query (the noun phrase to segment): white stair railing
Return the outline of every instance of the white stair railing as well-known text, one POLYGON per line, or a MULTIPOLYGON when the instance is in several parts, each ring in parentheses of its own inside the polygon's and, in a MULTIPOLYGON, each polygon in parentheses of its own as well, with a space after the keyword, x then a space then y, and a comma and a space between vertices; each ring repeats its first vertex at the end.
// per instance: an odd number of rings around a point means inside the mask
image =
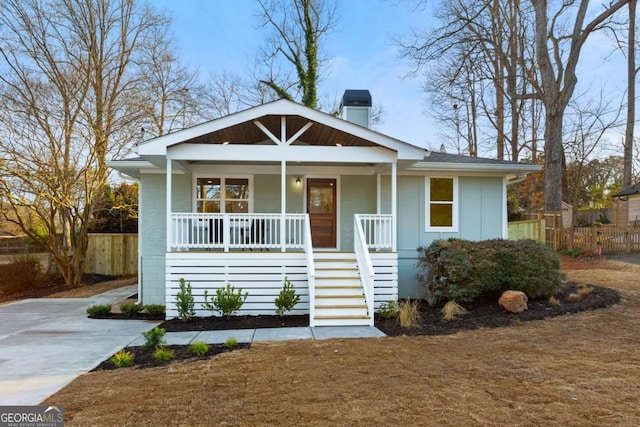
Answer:
POLYGON ((374 326, 374 281, 375 273, 373 267, 361 221, 360 215, 355 214, 354 217, 354 249, 356 256, 359 271, 364 291, 368 314, 369 314, 369 325, 374 326))
POLYGON ((309 323, 311 327, 315 326, 315 270, 312 239, 309 214, 304 214, 305 219, 304 224, 304 249, 306 254, 308 283, 309 301, 309 323))

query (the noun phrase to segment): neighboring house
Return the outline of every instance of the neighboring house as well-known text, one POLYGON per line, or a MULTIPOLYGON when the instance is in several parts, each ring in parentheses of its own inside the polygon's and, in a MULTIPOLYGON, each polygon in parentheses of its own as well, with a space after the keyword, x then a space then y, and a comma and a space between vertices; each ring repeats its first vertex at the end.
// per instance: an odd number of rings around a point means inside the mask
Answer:
POLYGON ((432 152, 369 129, 371 98, 368 91, 346 91, 340 118, 283 99, 140 143, 136 159, 109 162, 110 166, 140 181, 139 213, 140 253, 139 296, 144 304, 167 304, 167 317, 176 317, 175 297, 181 277, 191 283, 199 316, 211 314, 201 310, 204 290, 213 291, 229 283, 250 293, 241 314, 275 314, 274 300, 287 276, 302 297, 295 313, 310 313, 310 325, 373 324, 373 312, 380 303, 402 297, 424 296, 416 279, 418 255, 416 248, 438 239, 453 237, 475 240, 507 237, 507 183, 535 170, 538 166, 432 152))
POLYGON ((640 225, 640 183, 636 183, 635 185, 624 189, 619 192, 612 195, 614 199, 613 214, 612 222, 619 226, 631 226, 635 227, 640 225))

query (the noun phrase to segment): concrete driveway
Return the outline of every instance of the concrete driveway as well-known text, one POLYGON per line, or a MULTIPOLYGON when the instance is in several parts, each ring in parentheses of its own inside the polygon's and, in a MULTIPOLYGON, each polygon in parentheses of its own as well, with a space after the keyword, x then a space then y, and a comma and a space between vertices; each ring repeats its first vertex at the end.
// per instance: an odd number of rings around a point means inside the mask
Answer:
POLYGON ((156 321, 112 320, 87 319, 86 308, 95 304, 114 304, 137 292, 137 286, 133 285, 110 291, 90 298, 64 299, 28 299, 0 306, 0 405, 35 405, 67 384, 79 375, 92 369, 109 356, 138 338, 141 334, 160 323, 156 321))

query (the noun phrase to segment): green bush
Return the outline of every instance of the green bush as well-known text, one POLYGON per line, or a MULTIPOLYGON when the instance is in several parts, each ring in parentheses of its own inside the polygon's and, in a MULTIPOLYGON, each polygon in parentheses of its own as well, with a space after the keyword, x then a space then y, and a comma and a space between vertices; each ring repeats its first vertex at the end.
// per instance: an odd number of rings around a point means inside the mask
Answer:
POLYGON ((234 337, 230 337, 225 341, 224 346, 228 348, 233 348, 237 346, 237 339, 234 337))
POLYGON ((145 308, 142 304, 130 303, 120 304, 119 308, 122 314, 129 317, 139 313, 145 308))
POLYGON ((193 342, 189 347, 188 349, 190 353, 198 356, 202 356, 206 354, 209 350, 209 346, 206 343, 199 341, 195 342, 193 342))
POLYGON ((134 359, 134 355, 130 352, 123 349, 113 355, 110 359, 110 361, 114 366, 118 368, 132 366, 134 359))
POLYGON ((297 295, 292 283, 285 276, 283 287, 279 294, 275 299, 276 310, 276 314, 282 317, 286 311, 291 311, 300 300, 300 296, 297 295))
POLYGON ((99 318, 104 317, 110 314, 112 306, 108 304, 103 304, 101 305, 93 305, 87 308, 86 311, 89 317, 94 318, 99 318))
POLYGON ((561 284, 561 277, 559 257, 547 246, 531 240, 508 241, 500 239, 473 242, 457 239, 434 241, 430 246, 417 248, 420 255, 418 280, 426 289, 429 303, 433 305, 443 301, 453 300, 459 303, 470 303, 481 297, 496 295, 505 290, 519 290, 524 292, 531 298, 550 296, 561 284))
POLYGON ((148 304, 150 305, 145 305, 144 308, 146 312, 152 315, 160 315, 165 314, 166 310, 165 306, 161 304, 148 304))
POLYGON ((176 296, 176 308, 178 312, 178 318, 184 321, 188 321, 195 316, 195 312, 194 308, 195 304, 190 283, 186 283, 184 279, 180 277, 179 283, 180 289, 176 296))
POLYGON ((207 292, 205 289, 204 296, 205 303, 202 305, 203 309, 211 311, 217 311, 228 318, 235 313, 241 308, 248 296, 248 292, 242 293, 242 288, 237 289, 228 283, 225 288, 216 289, 216 295, 209 297, 207 292), (211 302, 207 301, 211 298, 211 302))
POLYGON ((166 362, 172 360, 174 357, 174 350, 163 347, 157 347, 154 351, 154 352, 153 356, 154 360, 161 362, 166 362))
POLYGON ((390 301, 381 303, 376 313, 380 316, 385 319, 389 319, 393 318, 397 316, 399 312, 399 303, 395 300, 390 301))
POLYGON ((495 286, 491 276, 493 264, 478 243, 457 239, 450 239, 445 241, 435 241, 430 246, 418 248, 420 254, 418 280, 426 288, 428 301, 432 305, 444 300, 453 300, 460 303, 473 301, 482 295, 493 291, 495 286))
POLYGON ((162 328, 156 326, 151 330, 142 334, 145 338, 145 342, 141 347, 147 349, 155 348, 159 347, 166 342, 165 338, 166 330, 162 328))

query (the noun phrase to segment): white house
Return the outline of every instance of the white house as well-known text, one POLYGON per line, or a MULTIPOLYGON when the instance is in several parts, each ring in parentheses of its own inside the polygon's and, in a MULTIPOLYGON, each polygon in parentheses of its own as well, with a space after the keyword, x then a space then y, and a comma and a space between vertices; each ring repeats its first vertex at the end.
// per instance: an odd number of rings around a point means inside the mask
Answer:
POLYGON ((283 99, 140 143, 137 148, 137 158, 109 162, 112 168, 139 180, 139 296, 144 304, 167 304, 167 317, 176 317, 175 298, 180 277, 191 283, 199 316, 211 314, 200 309, 204 291, 231 284, 250 293, 241 314, 275 314, 274 300, 287 276, 302 298, 294 312, 310 314, 310 325, 334 325, 373 324, 373 312, 380 303, 402 297, 424 295, 416 279, 417 247, 438 239, 454 237, 476 240, 507 237, 506 189, 509 182, 539 168, 532 165, 433 152, 368 129, 371 98, 368 91, 348 91, 344 94, 340 118, 283 99))

